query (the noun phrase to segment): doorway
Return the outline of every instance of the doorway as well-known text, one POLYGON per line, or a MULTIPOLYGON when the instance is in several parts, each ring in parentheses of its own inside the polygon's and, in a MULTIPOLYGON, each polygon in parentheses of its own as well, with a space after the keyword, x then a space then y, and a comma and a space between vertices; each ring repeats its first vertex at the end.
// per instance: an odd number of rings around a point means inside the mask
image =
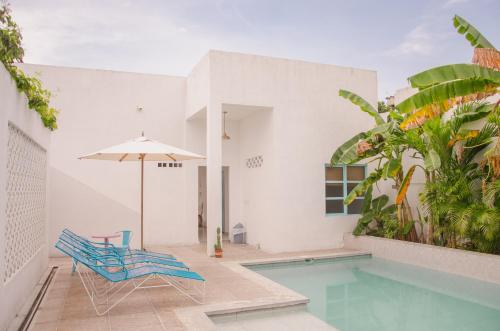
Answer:
MULTIPOLYGON (((198 170, 198 238, 200 243, 206 243, 207 239, 207 172, 206 166, 199 166, 198 170)), ((229 166, 222 166, 222 179, 221 183, 222 195, 222 236, 223 240, 228 240, 229 224, 229 166)))

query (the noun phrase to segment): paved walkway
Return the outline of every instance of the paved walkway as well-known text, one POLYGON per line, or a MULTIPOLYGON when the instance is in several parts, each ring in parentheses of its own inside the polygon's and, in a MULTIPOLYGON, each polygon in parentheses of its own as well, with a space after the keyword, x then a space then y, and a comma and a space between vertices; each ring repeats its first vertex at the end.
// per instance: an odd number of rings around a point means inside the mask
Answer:
MULTIPOLYGON (((113 330, 128 331, 185 330, 185 324, 178 319, 175 309, 200 306, 170 287, 138 290, 107 314, 101 317, 96 316, 92 306, 77 275, 71 273, 71 261, 66 258, 55 258, 50 261, 52 265, 58 265, 59 269, 32 323, 30 330, 113 330)), ((206 257, 206 246, 201 244, 192 246, 162 247, 151 247, 151 251, 168 252, 173 254, 188 265, 206 279, 206 294, 204 306, 242 301, 260 300, 273 296, 269 289, 246 277, 226 267, 222 262, 248 260, 292 257, 306 255, 319 255, 344 253, 349 251, 342 249, 274 254, 270 254, 246 245, 225 245, 224 258, 220 259, 206 257)))

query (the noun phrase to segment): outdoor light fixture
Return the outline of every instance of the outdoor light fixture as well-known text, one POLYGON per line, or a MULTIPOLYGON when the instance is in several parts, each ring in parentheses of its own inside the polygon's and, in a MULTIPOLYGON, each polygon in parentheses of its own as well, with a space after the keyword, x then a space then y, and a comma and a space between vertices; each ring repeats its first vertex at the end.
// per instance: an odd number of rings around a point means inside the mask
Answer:
POLYGON ((225 111, 223 112, 224 116, 224 132, 222 136, 222 139, 227 140, 231 139, 229 138, 231 137, 227 134, 226 129, 226 117, 227 111, 225 111))

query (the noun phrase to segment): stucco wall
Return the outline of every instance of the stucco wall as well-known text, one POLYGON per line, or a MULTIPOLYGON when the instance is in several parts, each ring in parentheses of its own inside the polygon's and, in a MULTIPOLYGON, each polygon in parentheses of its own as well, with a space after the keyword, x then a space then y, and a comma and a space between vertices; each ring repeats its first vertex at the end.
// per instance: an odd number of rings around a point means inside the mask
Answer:
POLYGON ((24 95, 19 93, 4 66, 0 63, 0 240, 0 330, 5 330, 30 295, 46 269, 48 261, 47 250, 47 216, 48 208, 46 200, 46 187, 48 180, 47 173, 37 173, 37 179, 42 185, 36 194, 26 195, 21 192, 32 190, 26 184, 33 185, 30 177, 36 169, 46 169, 45 163, 50 143, 50 131, 43 126, 39 114, 27 108, 27 101, 24 95), (14 182, 18 197, 11 197, 9 204, 7 196, 8 170, 13 164, 7 165, 9 157, 8 143, 14 132, 18 135, 18 140, 14 144, 14 159, 10 156, 10 162, 16 163, 15 170, 19 179, 14 182), (40 221, 39 238, 35 235, 32 241, 26 241, 26 231, 30 231, 33 224, 33 217, 37 217, 40 221), (34 156, 29 151, 41 154, 42 159, 27 161, 34 156), (42 200, 37 202, 32 201, 33 195, 42 200), (16 241, 14 249, 6 247, 16 241), (10 203, 16 203, 16 208, 9 207, 10 203), (8 224, 7 211, 11 220, 8 224), (19 202, 19 196, 24 200, 19 202), (38 215, 28 214, 34 212, 38 215), (34 208, 39 208, 37 212, 34 208))
MULTIPOLYGON (((132 246, 138 247, 140 243, 140 162, 121 163, 110 161, 78 160, 79 156, 137 137, 143 132, 148 137, 176 146, 183 147, 184 143, 186 95, 186 78, 180 77, 34 65, 23 65, 28 72, 37 72, 46 86, 53 91, 53 103, 61 112, 58 119, 59 129, 53 133, 50 162, 50 171, 53 178, 50 185, 50 226, 49 243, 54 243, 61 230, 67 227, 86 236, 102 233, 108 233, 123 229, 133 230, 132 246), (143 107, 141 112, 136 107, 143 107)), ((182 168, 158 168, 156 162, 147 162, 145 166, 144 193, 144 239, 146 244, 193 243, 197 241, 194 224, 190 227, 184 223, 185 215, 184 201, 185 188, 184 181, 186 170, 182 168)), ((53 248, 52 253, 58 254, 53 248)))
MULTIPOLYGON (((377 77, 374 71, 243 54, 212 51, 210 55, 211 98, 221 103, 263 106, 273 109, 263 121, 252 120, 253 115, 241 121, 241 160, 254 155, 264 155, 264 167, 254 171, 242 168, 243 219, 247 224, 250 242, 270 251, 285 251, 337 247, 341 245, 343 233, 351 231, 359 216, 325 216, 324 166, 329 160, 336 147, 355 134, 373 126, 372 119, 348 101, 338 96, 338 89, 348 89, 362 96, 375 106, 377 99, 377 77), (250 149, 247 154, 245 145, 250 149)), ((390 192, 390 182, 380 184, 381 190, 390 192)))
MULTIPOLYGON (((352 230, 358 216, 326 216, 325 211, 325 182, 324 167, 337 147, 353 135, 372 126, 372 119, 349 102, 338 96, 338 89, 349 89, 359 94, 375 105, 377 98, 376 73, 372 71, 243 54, 212 51, 204 57, 187 78, 34 65, 24 65, 27 71, 40 73, 42 81, 54 92, 54 104, 62 110, 59 119, 59 129, 53 135, 49 168, 53 179, 49 189, 51 214, 49 242, 53 243, 64 226, 86 235, 128 229, 134 230, 133 246, 139 246, 139 164, 101 161, 79 161, 77 157, 137 136, 144 130, 146 136, 208 156, 208 161, 184 162, 183 168, 158 168, 156 163, 147 164, 145 171, 145 244, 188 244, 197 242, 198 180, 198 165, 208 165, 208 216, 219 219, 221 202, 218 166, 229 166, 229 227, 240 221, 247 226, 249 242, 270 251, 298 250, 337 247, 341 245, 343 234, 352 230), (222 119, 219 113, 228 109, 229 141, 220 140, 222 119), (260 155, 264 158, 263 167, 250 169, 245 166, 246 159, 260 155)), ((383 191, 392 191, 388 182, 380 186, 383 191)))

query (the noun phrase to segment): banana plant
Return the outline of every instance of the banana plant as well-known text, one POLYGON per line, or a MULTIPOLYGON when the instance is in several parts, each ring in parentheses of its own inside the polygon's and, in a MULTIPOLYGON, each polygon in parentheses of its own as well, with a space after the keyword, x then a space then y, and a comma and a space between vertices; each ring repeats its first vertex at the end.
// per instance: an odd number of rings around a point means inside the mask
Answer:
POLYGON ((394 238, 397 232, 398 226, 396 219, 396 213, 397 207, 393 204, 386 206, 390 198, 386 195, 382 195, 372 200, 371 197, 373 188, 371 186, 366 193, 363 208, 363 213, 352 233, 356 236, 360 236, 364 231, 367 234, 373 234, 390 238, 394 238))
POLYGON ((487 48, 496 49, 478 30, 467 21, 463 18, 457 15, 453 16, 453 24, 456 29, 458 33, 463 34, 473 47, 478 48, 487 48))
POLYGON ((407 130, 420 126, 428 120, 440 115, 458 104, 463 104, 471 101, 480 100, 497 93, 500 85, 500 72, 498 66, 500 54, 492 44, 473 26, 460 16, 454 15, 453 24, 459 33, 465 35, 466 39, 470 41, 472 46, 476 48, 485 48, 494 59, 493 61, 481 61, 482 56, 474 57, 473 62, 483 64, 456 64, 441 66, 424 71, 408 78, 410 85, 420 91, 404 100, 396 106, 402 113, 406 113, 407 117, 400 128, 407 130))
POLYGON ((500 84, 500 72, 492 69, 486 68, 471 64, 442 66, 427 70, 409 78, 411 86, 420 89, 417 93, 404 100, 396 106, 402 113, 409 113, 427 106, 432 106, 440 108, 443 112, 448 110, 458 102, 469 101, 476 99, 482 99, 488 96, 496 93, 500 84), (460 99, 454 100, 459 97, 464 97, 465 100, 460 99))
MULTIPOLYGON (((402 156, 406 147, 397 143, 397 138, 405 133, 399 127, 403 117, 397 110, 392 108, 387 111, 387 120, 384 120, 377 110, 361 97, 351 92, 344 90, 340 90, 339 95, 349 100, 355 104, 363 111, 368 114, 374 119, 375 125, 373 129, 359 133, 340 146, 333 154, 331 160, 332 165, 341 164, 350 164, 359 162, 365 160, 378 163, 376 168, 368 175, 366 179, 359 183, 352 189, 344 200, 344 204, 351 204, 357 197, 365 195, 365 200, 367 193, 378 181, 392 179, 398 189, 403 177, 402 156)), ((412 223, 411 209, 406 197, 403 197, 404 203, 402 207, 404 212, 398 217, 395 218, 395 224, 408 224, 412 223)), ((414 227, 411 229, 413 241, 416 236, 414 227)))

